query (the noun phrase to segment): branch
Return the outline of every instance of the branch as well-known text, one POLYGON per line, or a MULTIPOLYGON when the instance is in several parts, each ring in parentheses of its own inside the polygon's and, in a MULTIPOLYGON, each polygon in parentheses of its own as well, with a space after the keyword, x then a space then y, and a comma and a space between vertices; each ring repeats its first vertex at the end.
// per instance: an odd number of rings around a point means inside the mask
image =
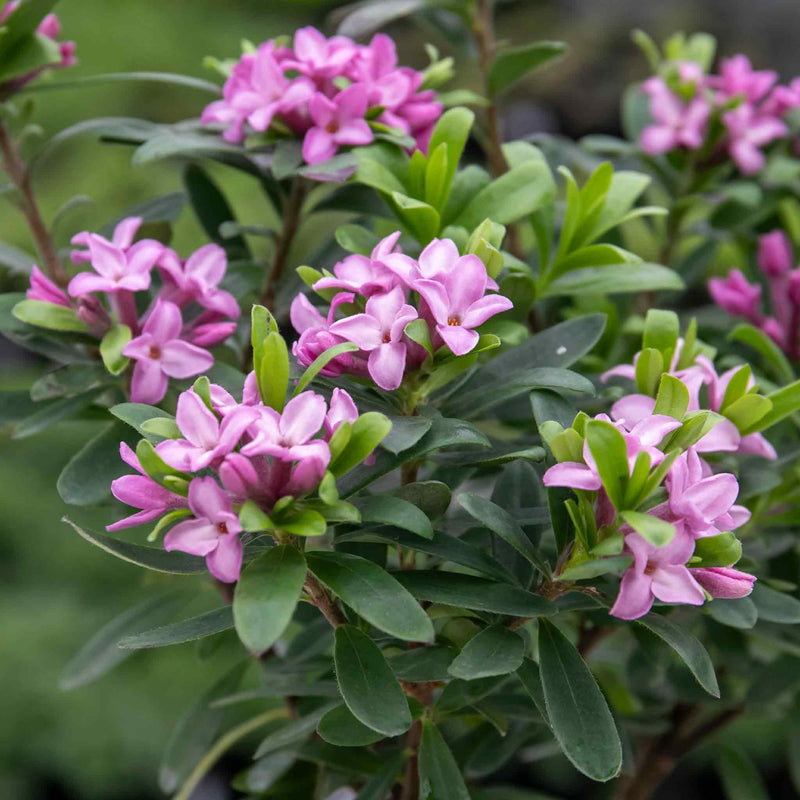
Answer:
POLYGON ((70 279, 62 266, 55 249, 52 239, 44 222, 35 198, 28 170, 14 141, 5 125, 0 122, 0 153, 2 153, 4 170, 21 195, 23 210, 31 235, 39 252, 44 270, 53 281, 62 287, 66 286, 70 279))
POLYGON ((277 239, 273 265, 262 294, 261 301, 267 308, 272 309, 275 299, 277 285, 282 278, 289 252, 301 220, 301 212, 307 189, 304 179, 298 176, 293 179, 290 193, 285 205, 281 232, 277 239))
POLYGON ((347 622, 341 610, 318 579, 309 572, 306 577, 305 588, 313 604, 318 608, 330 625, 334 628, 347 622))

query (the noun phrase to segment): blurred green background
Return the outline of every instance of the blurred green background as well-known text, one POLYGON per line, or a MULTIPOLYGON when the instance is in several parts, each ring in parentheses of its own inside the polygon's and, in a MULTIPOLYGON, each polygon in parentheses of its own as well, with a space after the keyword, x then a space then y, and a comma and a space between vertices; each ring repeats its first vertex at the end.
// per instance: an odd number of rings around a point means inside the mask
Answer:
MULTIPOLYGON (((0 434, 0 576, 0 687, 0 799, 79 798, 83 800, 157 797, 157 765, 174 721, 218 672, 213 659, 197 660, 184 646, 136 655, 92 685, 67 692, 58 691, 58 674, 83 642, 109 618, 146 597, 155 579, 87 545, 58 520, 67 511, 54 489, 59 469, 86 439, 88 427, 74 423, 22 441, 0 434)), ((706 29, 720 37, 722 52, 747 51, 757 66, 778 68, 786 79, 800 71, 795 39, 798 8, 796 2, 724 0, 642 2, 638 0, 524 0, 499 4, 498 35, 520 43, 536 38, 564 39, 572 46, 569 58, 514 91, 503 106, 507 139, 542 130, 574 135, 617 132, 618 99, 627 82, 645 77, 646 65, 628 38, 631 28, 643 27, 659 41, 676 30, 706 29)), ((210 77, 201 64, 205 55, 236 56, 241 38, 258 42, 309 23, 322 27, 337 4, 303 0, 171 0, 167 2, 110 2, 106 0, 63 0, 57 8, 65 38, 77 41, 79 66, 55 80, 114 71, 155 70, 210 77)), ((94 201, 71 212, 57 231, 61 247, 77 229, 98 228, 144 199, 180 188, 180 167, 162 164, 131 168, 129 147, 97 144, 87 138, 70 140, 52 154, 37 177, 36 190, 48 220, 74 194, 88 195, 94 201)), ((37 93, 36 119, 47 136, 77 121, 98 116, 135 116, 164 122, 198 116, 208 95, 149 83, 37 93)), ((426 61, 421 45, 428 40, 459 60, 454 88, 476 88, 476 72, 467 52, 452 49, 454 40, 422 21, 395 23, 387 30, 397 37, 402 62, 421 67, 426 61)), ((246 179, 216 169, 243 224, 261 224, 268 212, 257 189, 246 179)), ((4 341, 0 348, 3 389, 25 387, 43 369, 4 341)), ((714 797, 716 781, 688 770, 663 797, 714 797)), ((30 250, 26 228, 10 203, 0 210, 0 239, 30 250)), ((198 225, 187 210, 177 226, 174 244, 183 253, 204 242, 198 225)), ((78 518, 98 528, 117 513, 116 509, 79 510, 78 518)), ((759 725, 746 738, 766 758, 774 739, 759 725)), ((561 782, 562 767, 554 763, 551 774, 560 793, 581 797, 580 787, 561 782)), ((203 786, 203 798, 230 797, 223 783, 203 786)), ((773 797, 790 797, 776 773, 773 797)), ((551 766, 547 760, 532 767, 534 773, 551 766)))

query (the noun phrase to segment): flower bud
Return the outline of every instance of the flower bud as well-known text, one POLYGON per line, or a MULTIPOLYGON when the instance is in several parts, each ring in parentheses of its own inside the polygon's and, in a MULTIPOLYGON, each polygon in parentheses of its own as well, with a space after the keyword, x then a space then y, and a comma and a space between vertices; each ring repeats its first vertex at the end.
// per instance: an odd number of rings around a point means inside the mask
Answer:
POLYGON ((792 267, 794 262, 791 244, 787 236, 779 229, 759 237, 758 254, 758 263, 763 273, 772 278, 776 278, 789 271, 792 267))
POLYGON ((716 567, 714 568, 695 568, 690 570, 695 579, 713 598, 726 599, 734 599, 744 597, 751 593, 756 577, 729 567, 716 567))

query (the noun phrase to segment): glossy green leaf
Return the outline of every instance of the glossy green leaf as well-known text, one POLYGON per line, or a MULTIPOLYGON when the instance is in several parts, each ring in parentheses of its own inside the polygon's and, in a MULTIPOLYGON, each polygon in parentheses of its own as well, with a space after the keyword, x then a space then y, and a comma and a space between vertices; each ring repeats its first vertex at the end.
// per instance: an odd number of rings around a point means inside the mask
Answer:
POLYGON ((394 673, 398 679, 408 682, 446 681, 450 678, 449 667, 458 652, 454 648, 446 646, 428 646, 420 648, 414 648, 390 657, 388 661, 394 673))
POLYGON ((120 375, 126 368, 130 360, 122 354, 123 347, 132 339, 131 329, 126 325, 119 324, 112 327, 103 338, 100 344, 100 354, 106 369, 113 375, 120 375))
POLYGON ((769 800, 769 794, 754 764, 744 752, 726 747, 719 756, 717 762, 717 768, 721 777, 726 800, 769 800))
POLYGON ((555 59, 562 57, 566 53, 567 47, 565 43, 552 41, 537 41, 518 47, 501 49, 491 68, 488 79, 489 93, 496 95, 506 90, 529 73, 555 59))
POLYGON ((733 532, 724 532, 711 536, 701 537, 696 540, 693 556, 690 563, 691 567, 703 567, 707 568, 731 566, 739 560, 742 554, 742 545, 733 532))
POLYGON ((263 343, 263 352, 261 364, 257 377, 260 394, 265 404, 281 413, 284 407, 289 380, 289 360, 286 342, 278 332, 270 331, 263 343))
POLYGON ((579 771, 594 780, 604 782, 618 776, 622 765, 622 750, 615 723, 605 699, 587 666, 575 648, 557 628, 545 620, 539 622, 539 665, 548 718, 558 742, 567 757, 579 771))
POLYGON ((110 536, 85 529, 78 526, 67 518, 63 518, 64 522, 71 526, 82 538, 110 554, 135 565, 159 572, 181 574, 202 573, 207 572, 204 559, 180 552, 173 552, 169 553, 160 548, 149 547, 116 539, 110 536))
POLYGON ((225 606, 184 620, 126 635, 119 639, 118 644, 120 648, 130 650, 168 646, 192 641, 224 631, 232 628, 234 624, 230 606, 225 606))
POLYGON ((757 609, 759 619, 780 624, 800 624, 800 601, 795 597, 771 588, 759 580, 754 586, 751 598, 757 609))
POLYGON ((233 613, 237 633, 245 646, 253 653, 260 654, 267 650, 281 635, 290 622, 304 585, 306 574, 306 563, 302 553, 291 545, 280 545, 270 549, 264 555, 253 561, 244 569, 236 586, 233 604, 233 613))
POLYGON ((714 697, 719 697, 720 693, 713 665, 707 651, 697 638, 690 633, 683 627, 658 614, 651 613, 636 621, 659 637, 673 649, 685 663, 703 689, 714 697))
POLYGON ((555 607, 542 597, 513 585, 495 582, 472 576, 453 572, 431 571, 420 570, 395 573, 395 577, 417 599, 459 607, 512 615, 531 617, 547 615, 555 612, 555 607))
POLYGON ((411 641, 432 641, 434 634, 432 623, 415 599, 395 578, 373 562, 352 554, 319 551, 306 553, 309 569, 349 606, 374 626, 398 638, 411 641))
POLYGON ((800 381, 796 381, 771 393, 766 397, 772 404, 771 410, 759 418, 756 423, 747 427, 742 433, 760 432, 767 429, 800 409, 800 381))
POLYGON ((716 599, 706 604, 707 613, 715 620, 724 625, 735 628, 745 630, 753 628, 759 618, 756 606, 749 597, 734 599, 716 599))
POLYGON ((20 439, 36 434, 82 411, 90 406, 99 392, 100 388, 94 388, 85 392, 48 402, 37 404, 35 412, 18 423, 14 429, 13 438, 20 439))
POLYGON ((457 497, 459 504, 473 517, 481 522, 489 529, 518 552, 545 576, 549 575, 549 568, 539 555, 531 541, 514 519, 507 511, 494 503, 477 495, 467 493, 463 493, 457 497))
POLYGON ((377 412, 368 412, 359 416, 353 424, 350 438, 344 449, 330 465, 330 471, 338 477, 364 461, 383 440, 391 429, 392 422, 384 415, 377 412))
POLYGON ((298 381, 293 393, 293 397, 304 391, 324 367, 333 359, 345 353, 357 351, 359 348, 354 342, 342 342, 326 350, 317 357, 306 369, 298 381))
POLYGON ((741 342, 759 353, 782 383, 789 383, 793 381, 795 376, 791 365, 782 350, 761 330, 748 323, 744 323, 736 326, 728 336, 731 340, 741 342))
POLYGON ((626 485, 628 480, 629 472, 627 449, 624 438, 617 428, 610 423, 599 420, 591 420, 586 425, 586 441, 597 466, 598 473, 609 498, 617 509, 621 509, 623 505, 626 485))
POLYGON ((362 521, 366 523, 379 523, 401 528, 428 539, 433 538, 433 529, 430 521, 423 511, 416 506, 404 499, 387 494, 380 494, 360 498, 354 502, 360 512, 362 521))
POLYGON ((484 629, 470 639, 450 665, 449 672, 454 677, 468 680, 511 673, 518 669, 522 663, 525 648, 522 638, 516 633, 501 625, 493 625, 484 629))
POLYGON ((345 747, 358 747, 371 745, 383 739, 384 735, 361 723, 344 704, 328 711, 320 720, 317 727, 317 732, 322 739, 330 744, 345 747))
POLYGON ((422 723, 422 732, 419 762, 420 800, 470 800, 470 796, 458 765, 444 739, 432 720, 426 718, 422 723))
POLYGON ((623 511, 621 514, 624 520, 640 535, 655 547, 663 547, 675 537, 676 529, 674 525, 650 514, 633 511, 623 511))
POLYGON ((611 265, 599 267, 589 267, 563 275, 552 282, 545 288, 542 296, 549 297, 585 294, 613 294, 663 290, 682 290, 685 284, 676 272, 659 264, 642 263, 631 265, 611 265))
POLYGON ((411 723, 411 716, 406 698, 379 648, 367 635, 351 625, 341 625, 336 629, 335 638, 334 659, 337 679, 342 696, 348 708, 359 721, 368 727, 387 736, 396 736, 407 730, 411 723))

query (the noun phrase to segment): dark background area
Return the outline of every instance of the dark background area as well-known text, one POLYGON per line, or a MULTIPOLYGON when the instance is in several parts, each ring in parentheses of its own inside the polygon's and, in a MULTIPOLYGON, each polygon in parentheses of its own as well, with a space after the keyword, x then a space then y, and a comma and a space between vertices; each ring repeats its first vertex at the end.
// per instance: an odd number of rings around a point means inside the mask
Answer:
MULTIPOLYGON (((0 435, 0 684, 0 798, 105 800, 158 797, 156 767, 174 721, 219 671, 213 659, 198 661, 188 645, 136 655, 95 684, 66 693, 58 690, 58 675, 71 656, 99 626, 158 587, 159 580, 89 547, 58 520, 66 511, 54 485, 62 465, 86 439, 88 427, 74 422, 23 441, 0 435)), ((563 39, 571 45, 569 57, 521 84, 502 101, 507 139, 544 131, 578 137, 590 133, 618 134, 619 97, 627 84, 647 76, 647 63, 630 41, 631 28, 643 28, 659 42, 677 30, 710 32, 718 37, 720 54, 747 53, 757 67, 778 69, 785 80, 800 72, 800 4, 795 0, 660 0, 524 0, 499 4, 497 35, 519 45, 534 39, 563 39)), ((331 33, 325 18, 338 4, 299 0, 180 0, 125 3, 102 0, 65 0, 57 6, 65 38, 77 41, 79 65, 56 80, 113 71, 156 70, 214 78, 202 65, 204 55, 236 56, 241 38, 257 42, 312 23, 331 33)), ((93 200, 70 213, 56 232, 61 247, 77 229, 97 229, 143 199, 180 188, 180 168, 163 164, 131 168, 129 148, 98 144, 74 138, 54 151, 37 177, 36 189, 48 220, 74 194, 86 195, 93 200)), ((207 95, 146 83, 37 94, 36 120, 48 136, 79 120, 100 116, 135 116, 168 122, 199 115, 207 95)), ((453 48, 454 39, 421 23, 403 20, 386 29, 397 38, 401 62, 422 68, 426 61, 422 46, 427 40, 458 61, 452 88, 479 88, 477 71, 468 51, 453 48)), ((782 732, 766 719, 732 729, 730 735, 760 762, 776 799, 795 797, 783 768, 782 732)), ((547 758, 516 768, 508 777, 567 798, 588 796, 563 759, 547 758)), ((714 750, 709 747, 681 769, 660 794, 662 800, 718 797, 721 789, 709 766, 714 750)), ((267 212, 256 187, 246 179, 217 169, 242 223, 261 225, 267 212)), ((2 389, 26 387, 42 369, 3 341, 0 356, 2 389)), ((29 250, 27 231, 12 206, 5 202, 0 213, 0 239, 29 250)), ((175 248, 184 253, 204 242, 197 222, 186 212, 176 227, 175 248)), ((196 796, 213 800, 230 797, 225 782, 213 777, 196 796)), ((80 510, 80 519, 99 526, 116 514, 116 509, 80 510)), ((223 772, 240 766, 234 758, 223 764, 223 772)), ((13 288, 13 279, 3 277, 4 288, 13 288)))

